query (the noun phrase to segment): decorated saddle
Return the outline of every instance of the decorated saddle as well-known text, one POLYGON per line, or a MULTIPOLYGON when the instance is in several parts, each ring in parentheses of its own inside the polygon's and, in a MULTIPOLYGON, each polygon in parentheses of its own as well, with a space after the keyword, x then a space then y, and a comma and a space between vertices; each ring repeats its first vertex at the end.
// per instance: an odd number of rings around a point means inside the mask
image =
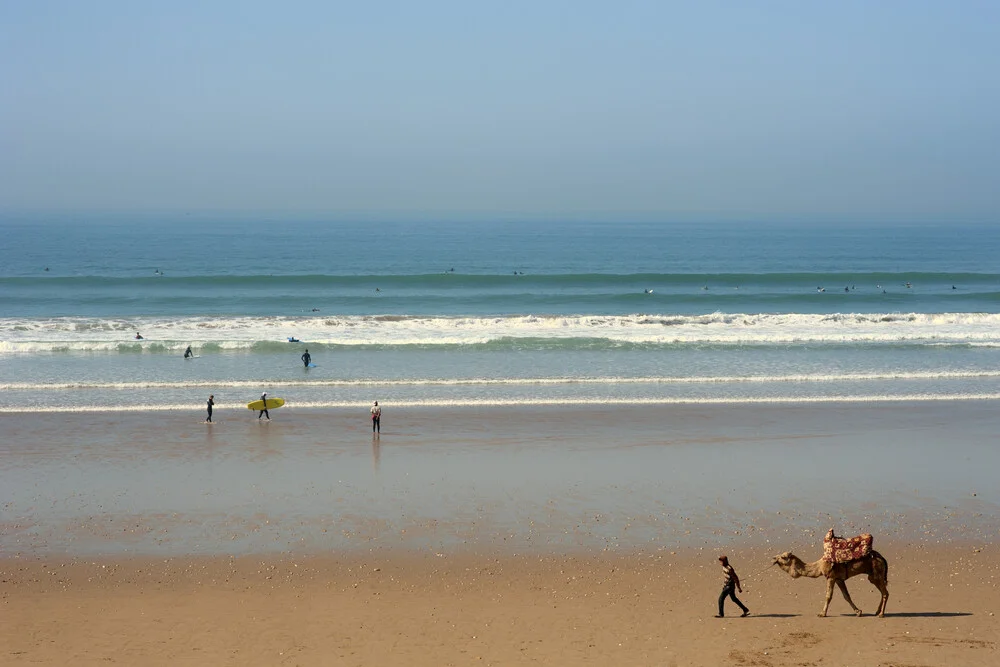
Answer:
POLYGON ((871 534, 863 534, 850 538, 844 538, 836 537, 831 529, 824 538, 824 551, 823 560, 834 563, 845 563, 865 557, 871 553, 873 538, 871 534))

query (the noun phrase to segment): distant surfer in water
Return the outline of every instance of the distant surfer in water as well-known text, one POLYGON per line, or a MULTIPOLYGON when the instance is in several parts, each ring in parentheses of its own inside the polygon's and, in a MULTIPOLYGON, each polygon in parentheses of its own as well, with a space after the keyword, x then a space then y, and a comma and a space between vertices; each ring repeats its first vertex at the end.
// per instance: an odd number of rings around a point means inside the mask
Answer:
POLYGON ((264 403, 259 415, 258 416, 258 420, 265 415, 269 421, 270 420, 269 413, 267 409, 267 393, 266 391, 262 393, 260 400, 264 403))
POLYGON ((214 402, 214 395, 210 395, 210 396, 207 402, 207 417, 206 422, 211 423, 212 421, 212 417, 214 402))
POLYGON ((135 340, 142 340, 144 339, 142 335, 138 332, 136 332, 135 336, 135 340))
POLYGON ((189 344, 186 349, 184 353, 184 357, 185 359, 190 358, 194 356, 193 353, 191 346, 189 344))
POLYGON ((309 367, 311 360, 311 356, 307 348, 302 356, 301 354, 301 359, 303 362, 305 367, 309 367))
POLYGON ((370 411, 372 420, 373 433, 380 433, 380 424, 381 408, 376 400, 370 411))

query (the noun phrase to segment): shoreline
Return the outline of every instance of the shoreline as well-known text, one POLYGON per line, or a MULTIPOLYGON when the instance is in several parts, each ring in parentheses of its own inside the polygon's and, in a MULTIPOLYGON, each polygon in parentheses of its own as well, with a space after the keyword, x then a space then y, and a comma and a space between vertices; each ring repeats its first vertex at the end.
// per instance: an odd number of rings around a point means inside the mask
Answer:
MULTIPOLYGON (((1000 393, 977 393, 973 394, 919 394, 886 396, 877 394, 850 396, 838 395, 798 397, 755 397, 653 398, 489 399, 448 399, 395 402, 391 404, 394 409, 421 410, 436 410, 462 408, 491 409, 561 409, 607 407, 627 407, 639 405, 653 407, 708 407, 751 406, 792 407, 814 405, 834 406, 879 404, 888 406, 909 404, 958 403, 967 402, 976 403, 1000 401, 1000 393)), ((85 405, 70 407, 43 406, 37 407, 23 407, 13 406, 4 409, 6 414, 44 414, 48 415, 199 412, 205 408, 200 402, 156 405, 117 405, 111 406, 85 405)), ((320 410, 355 412, 371 407, 367 401, 346 401, 328 402, 307 401, 285 404, 281 409, 287 413, 306 415, 320 410)), ((245 403, 218 403, 216 409, 218 415, 240 413, 247 409, 245 403)), ((218 385, 206 384, 210 388, 218 385)))

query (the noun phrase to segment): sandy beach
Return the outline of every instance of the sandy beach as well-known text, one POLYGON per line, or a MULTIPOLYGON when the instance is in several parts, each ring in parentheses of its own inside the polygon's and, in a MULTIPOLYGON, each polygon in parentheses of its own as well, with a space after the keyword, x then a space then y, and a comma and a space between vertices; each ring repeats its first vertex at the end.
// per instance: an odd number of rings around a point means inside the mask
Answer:
MULTIPOLYGON (((819 580, 793 580, 775 567, 762 573, 751 572, 768 557, 757 549, 730 554, 745 578, 743 601, 753 610, 750 617, 713 618, 720 574, 711 551, 534 556, 418 554, 374 555, 358 559, 266 557, 142 560, 47 561, 7 560, 2 565, 4 621, 0 628, 4 664, 255 665, 509 665, 513 664, 726 665, 876 665, 883 666, 996 665, 998 657, 997 583, 1000 579, 996 548, 912 548, 895 544, 883 547, 890 561, 890 599, 887 617, 855 617, 837 593, 828 618, 815 617, 822 603, 823 585, 819 580)), ((878 602, 877 590, 857 578, 849 586, 856 603, 870 612, 878 602)))
MULTIPOLYGON (((996 417, 989 401, 919 404, 512 408, 464 410, 459 421, 445 411, 386 408, 380 438, 352 411, 279 410, 268 425, 243 412, 221 411, 212 427, 184 413, 1 415, 0 480, 5 493, 0 536, 4 622, 0 627, 3 664, 286 665, 609 664, 636 665, 873 665, 902 667, 997 664, 1000 630, 996 619, 998 520, 996 417), (770 564, 774 555, 790 549, 807 561, 820 558, 823 533, 834 524, 842 534, 871 532, 890 565, 887 617, 856 618, 836 591, 828 618, 817 618, 826 589, 822 580, 794 579, 770 564), (751 617, 714 618, 721 579, 718 554, 727 553, 740 575, 751 617)), ((876 610, 879 592, 862 577, 848 582, 855 601, 866 613, 876 610)))

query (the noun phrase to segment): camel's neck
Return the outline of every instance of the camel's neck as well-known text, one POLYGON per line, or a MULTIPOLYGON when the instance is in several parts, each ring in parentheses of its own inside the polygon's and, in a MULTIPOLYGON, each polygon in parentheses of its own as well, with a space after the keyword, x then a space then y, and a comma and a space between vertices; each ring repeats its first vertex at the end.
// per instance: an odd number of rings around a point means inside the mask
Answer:
POLYGON ((792 554, 791 559, 791 563, 789 567, 789 572, 793 578, 802 577, 816 578, 825 576, 821 566, 822 560, 811 563, 806 563, 792 554))

